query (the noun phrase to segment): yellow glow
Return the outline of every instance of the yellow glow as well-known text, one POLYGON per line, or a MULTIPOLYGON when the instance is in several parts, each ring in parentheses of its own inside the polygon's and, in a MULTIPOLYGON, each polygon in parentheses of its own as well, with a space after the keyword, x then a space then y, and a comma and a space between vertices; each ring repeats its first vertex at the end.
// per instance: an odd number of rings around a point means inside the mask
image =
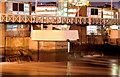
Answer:
POLYGON ((68 2, 72 2, 72 0, 68 0, 68 2))
POLYGON ((77 2, 77 0, 74 0, 74 2, 77 2))
POLYGON ((76 3, 76 6, 85 6, 83 5, 89 6, 89 1, 81 1, 78 3, 76 3))

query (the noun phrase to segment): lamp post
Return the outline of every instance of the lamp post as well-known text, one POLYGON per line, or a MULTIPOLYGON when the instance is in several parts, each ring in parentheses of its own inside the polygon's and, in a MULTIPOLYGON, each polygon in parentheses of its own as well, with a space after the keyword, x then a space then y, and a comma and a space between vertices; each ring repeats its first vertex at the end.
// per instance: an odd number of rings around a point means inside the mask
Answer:
POLYGON ((111 26, 112 24, 112 0, 111 1, 111 26))

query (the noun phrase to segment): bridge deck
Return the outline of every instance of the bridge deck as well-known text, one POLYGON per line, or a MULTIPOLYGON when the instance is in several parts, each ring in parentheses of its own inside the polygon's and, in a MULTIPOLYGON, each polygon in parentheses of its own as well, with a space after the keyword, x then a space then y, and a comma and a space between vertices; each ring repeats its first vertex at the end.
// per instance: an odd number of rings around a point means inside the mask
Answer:
POLYGON ((22 24, 20 23, 24 24, 28 24, 26 23, 33 24, 53 24, 58 25, 56 24, 61 25, 65 24, 72 25, 112 25, 110 24, 115 25, 120 25, 120 19, 103 18, 98 18, 84 17, 69 17, 55 16, 48 16, 34 15, 25 15, 11 14, 0 14, 0 23, 11 23, 22 24))

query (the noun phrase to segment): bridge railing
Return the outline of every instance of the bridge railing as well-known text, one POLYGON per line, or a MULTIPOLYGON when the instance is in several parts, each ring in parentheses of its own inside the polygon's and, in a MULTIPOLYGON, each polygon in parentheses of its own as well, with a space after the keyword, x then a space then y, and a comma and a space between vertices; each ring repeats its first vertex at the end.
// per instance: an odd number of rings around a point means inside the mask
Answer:
POLYGON ((115 25, 119 25, 120 23, 120 19, 117 19, 113 18, 115 19, 107 18, 98 18, 84 17, 70 17, 56 16, 49 16, 35 15, 26 15, 12 14, 0 14, 0 22, 3 23, 8 23, 6 22, 12 23, 16 23, 14 22, 19 23, 36 23, 51 24, 69 24, 74 25, 72 24, 83 25, 87 25, 85 24, 94 25, 112 25, 110 24, 115 25))

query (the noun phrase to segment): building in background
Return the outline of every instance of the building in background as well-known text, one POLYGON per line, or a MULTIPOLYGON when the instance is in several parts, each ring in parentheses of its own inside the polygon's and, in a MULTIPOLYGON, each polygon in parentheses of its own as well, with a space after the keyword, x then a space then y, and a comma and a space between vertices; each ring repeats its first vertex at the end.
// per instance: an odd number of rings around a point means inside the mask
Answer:
MULTIPOLYGON (((17 16, 17 14, 22 15, 30 15, 31 13, 31 9, 30 8, 31 6, 29 2, 22 2, 12 1, 8 1, 4 4, 6 5, 6 10, 5 8, 6 14, 14 14, 12 15, 16 14, 17 16)), ((6 36, 11 37, 16 37, 14 36, 19 37, 26 37, 24 36, 28 37, 30 36, 29 30, 30 26, 31 25, 25 24, 6 24, 6 36)))

